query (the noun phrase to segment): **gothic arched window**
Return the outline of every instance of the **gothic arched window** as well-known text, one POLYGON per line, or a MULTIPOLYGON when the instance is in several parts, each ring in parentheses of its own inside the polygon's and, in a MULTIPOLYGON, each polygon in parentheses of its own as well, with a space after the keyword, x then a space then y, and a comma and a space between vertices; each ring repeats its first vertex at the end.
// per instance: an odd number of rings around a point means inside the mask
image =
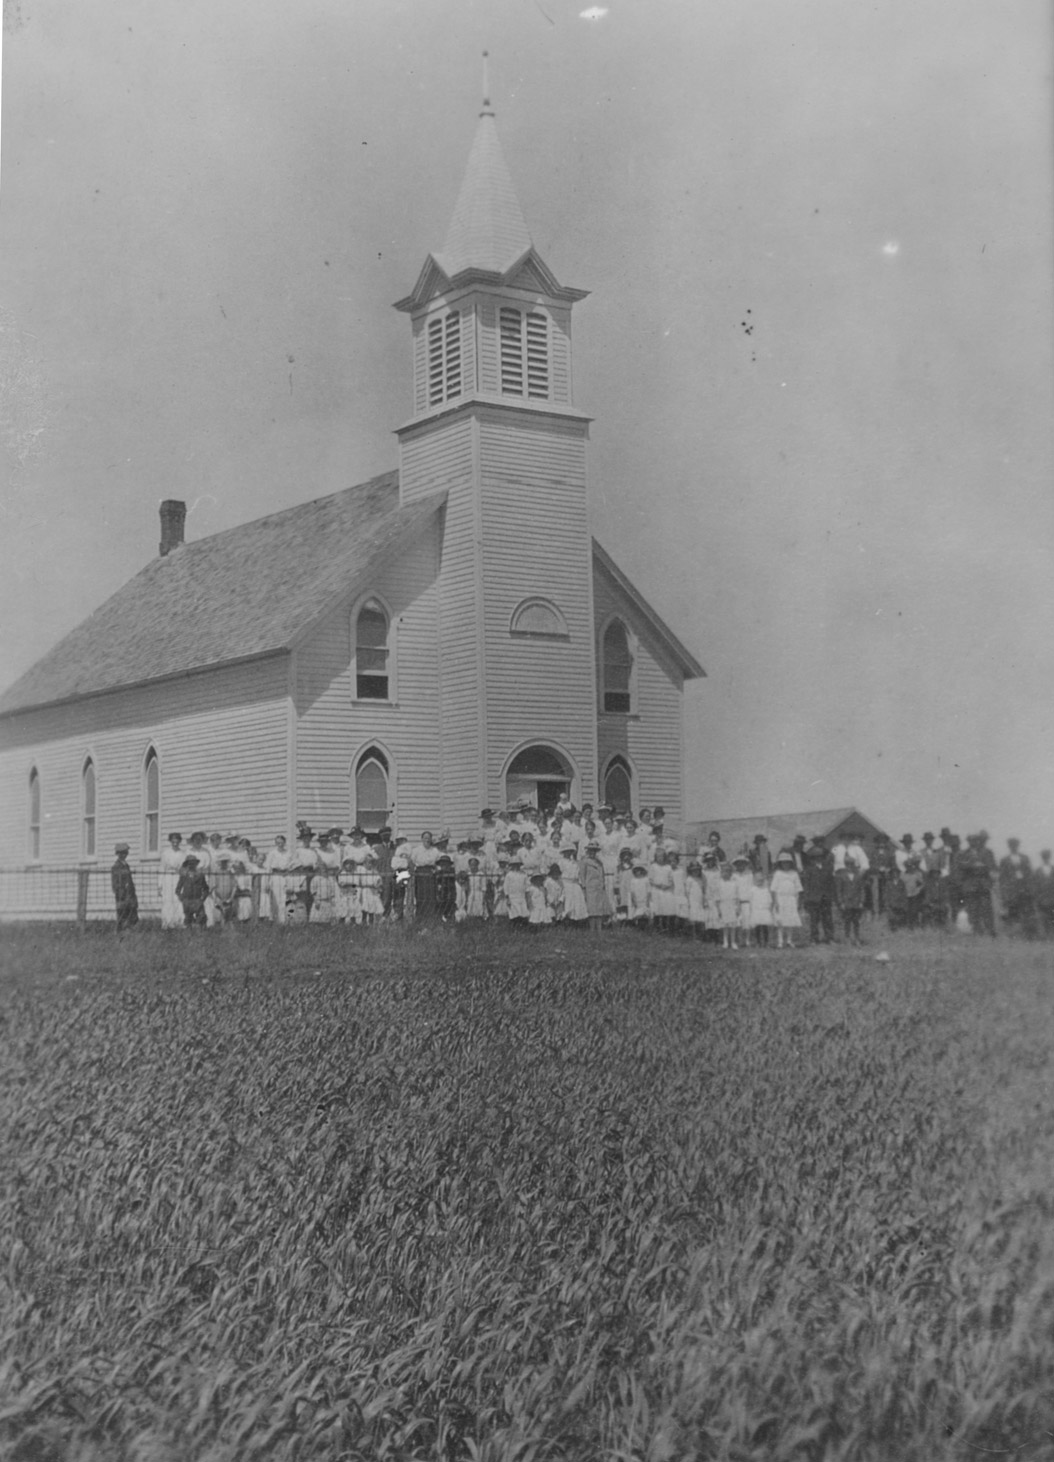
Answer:
POLYGON ((601 649, 602 673, 602 709, 609 713, 628 713, 632 711, 633 654, 628 633, 621 620, 612 619, 604 631, 601 649))
POLYGON ((633 806, 632 789, 632 774, 629 765, 623 757, 616 755, 609 761, 605 774, 603 788, 603 801, 617 812, 625 813, 630 812, 633 806))
POLYGON ((159 853, 160 789, 160 773, 158 756, 152 745, 148 750, 144 763, 143 776, 143 802, 144 814, 143 847, 144 853, 148 855, 159 853))
POLYGON ((389 616, 380 602, 374 597, 364 602, 357 613, 355 624, 355 662, 354 669, 355 693, 357 699, 386 701, 390 699, 389 655, 389 616))
POLYGON ((28 849, 30 861, 39 861, 41 854, 41 787, 39 774, 35 766, 30 772, 29 783, 29 800, 28 849))
POLYGON ((354 823, 368 833, 377 831, 388 822, 390 806, 389 797, 389 761, 380 749, 374 746, 369 748, 361 755, 356 763, 354 781, 354 823))
POLYGON ((94 857, 96 853, 96 822, 97 788, 96 772, 93 759, 89 757, 85 760, 82 770, 82 852, 85 857, 94 857))

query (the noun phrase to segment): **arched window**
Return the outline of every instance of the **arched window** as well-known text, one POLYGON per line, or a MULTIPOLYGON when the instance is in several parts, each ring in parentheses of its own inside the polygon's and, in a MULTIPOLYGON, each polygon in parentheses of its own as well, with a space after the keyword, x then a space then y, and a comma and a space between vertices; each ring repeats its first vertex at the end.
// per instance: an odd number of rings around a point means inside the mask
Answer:
POLYGON ((35 767, 30 771, 29 784, 29 836, 28 841, 30 861, 39 861, 41 854, 41 790, 39 773, 35 767))
POLYGON ((632 775, 629 765, 622 756, 614 756, 609 763, 604 777, 604 801, 617 812, 626 813, 633 808, 632 789, 632 775))
POLYGON ((359 758, 355 768, 354 822, 367 833, 376 832, 389 821, 389 765, 387 757, 376 747, 370 747, 359 758))
POLYGON ((615 618, 608 625, 603 635, 602 648, 602 666, 603 708, 604 712, 629 713, 632 708, 632 691, 633 657, 628 635, 624 624, 615 618))
POLYGON ((84 763, 82 771, 82 851, 84 856, 93 858, 96 854, 96 816, 97 792, 96 773, 93 760, 89 757, 84 763))
POLYGON ((567 624, 556 605, 544 598, 533 597, 521 602, 514 611, 510 623, 510 633, 516 636, 569 639, 567 624))
POLYGON ((387 613, 378 600, 371 598, 362 605, 356 617, 355 628, 355 675, 356 699, 390 700, 389 685, 389 621, 387 613))
POLYGON ((159 762, 155 748, 151 746, 148 750, 144 763, 143 778, 144 833, 142 845, 146 855, 157 854, 159 850, 160 790, 160 777, 159 762))

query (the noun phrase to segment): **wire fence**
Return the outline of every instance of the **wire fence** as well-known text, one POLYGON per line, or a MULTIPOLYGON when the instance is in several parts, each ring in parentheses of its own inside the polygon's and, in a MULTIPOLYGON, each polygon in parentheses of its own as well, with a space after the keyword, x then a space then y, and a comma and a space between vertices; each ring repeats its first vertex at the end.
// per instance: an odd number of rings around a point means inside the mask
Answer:
MULTIPOLYGON (((227 884, 211 872, 206 876, 210 891, 205 912, 208 922, 273 920, 290 923, 345 918, 360 922, 364 917, 413 916, 414 900, 407 875, 384 877, 367 869, 326 873, 292 870, 275 873, 257 871, 226 874, 227 884)), ((116 918, 110 865, 32 866, 0 867, 0 921, 61 920, 84 922, 116 918)), ((140 920, 161 920, 165 901, 162 891, 167 882, 169 908, 179 908, 175 896, 178 874, 162 872, 157 862, 128 863, 134 880, 140 920)))

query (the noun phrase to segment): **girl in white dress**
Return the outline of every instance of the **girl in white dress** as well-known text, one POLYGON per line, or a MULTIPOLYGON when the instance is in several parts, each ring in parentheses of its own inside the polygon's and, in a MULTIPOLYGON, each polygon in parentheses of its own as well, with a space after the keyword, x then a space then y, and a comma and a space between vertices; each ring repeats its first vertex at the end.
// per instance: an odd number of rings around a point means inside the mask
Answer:
POLYGON ((733 876, 737 892, 737 909, 738 927, 743 932, 742 945, 748 948, 751 942, 752 917, 753 876, 748 857, 742 853, 733 860, 733 876))
POLYGON ((553 923, 553 913, 546 896, 546 875, 539 871, 531 875, 527 892, 527 898, 529 913, 528 917, 530 925, 540 927, 553 923))
POLYGON ((643 929, 647 927, 649 921, 651 893, 647 867, 642 863, 638 862, 633 865, 628 891, 628 920, 638 928, 643 929))
POLYGON ((662 932, 668 932, 672 929, 676 908, 673 870, 667 861, 665 851, 659 847, 654 854, 654 859, 649 868, 650 902, 652 916, 657 928, 662 932))
POLYGON ((768 882, 763 873, 759 871, 754 875, 751 896, 751 918, 755 945, 768 948, 772 919, 772 910, 773 898, 768 882))
POLYGON ((739 912, 738 888, 731 867, 726 864, 722 869, 718 898, 718 902, 723 938, 723 949, 738 949, 739 912))
POLYGON ((701 865, 696 862, 688 863, 685 880, 685 889, 689 923, 692 935, 695 939, 704 938, 707 923, 707 905, 701 865))
POLYGON ((776 871, 771 880, 770 889, 774 905, 774 918, 777 935, 777 947, 781 949, 786 941, 787 946, 793 948, 795 943, 791 930, 803 927, 799 911, 799 898, 802 892, 802 884, 795 867, 792 853, 785 849, 778 854, 776 871))

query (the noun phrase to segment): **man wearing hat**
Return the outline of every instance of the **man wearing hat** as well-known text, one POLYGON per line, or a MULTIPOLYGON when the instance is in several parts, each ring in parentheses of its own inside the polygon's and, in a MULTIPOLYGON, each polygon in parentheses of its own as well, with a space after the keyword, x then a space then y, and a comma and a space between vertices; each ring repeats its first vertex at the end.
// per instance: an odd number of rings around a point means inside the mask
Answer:
POLYGON ((767 880, 771 878, 773 871, 773 862, 766 835, 762 833, 754 835, 753 844, 753 852, 751 860, 754 871, 762 873, 767 880))
POLYGON ((135 927, 138 923, 138 899, 133 876, 126 859, 130 850, 128 842, 118 842, 115 846, 115 861, 111 869, 111 884, 116 906, 116 931, 120 934, 124 929, 135 927))

